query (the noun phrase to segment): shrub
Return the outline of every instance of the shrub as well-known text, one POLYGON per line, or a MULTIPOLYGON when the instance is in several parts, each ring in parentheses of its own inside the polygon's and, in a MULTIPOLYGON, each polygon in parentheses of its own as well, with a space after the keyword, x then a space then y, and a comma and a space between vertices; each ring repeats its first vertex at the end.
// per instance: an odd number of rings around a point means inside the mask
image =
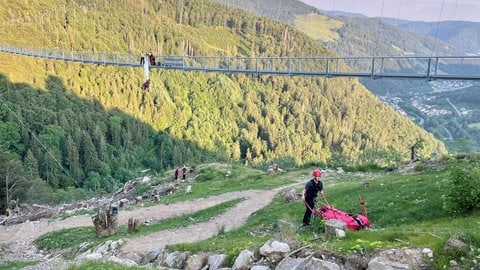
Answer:
POLYGON ((462 214, 469 214, 476 210, 480 210, 480 169, 478 165, 465 163, 457 164, 451 167, 450 176, 451 185, 446 197, 446 205, 451 211, 462 214))
POLYGON ((426 171, 427 169, 427 164, 426 166, 425 162, 421 162, 417 163, 414 167, 414 171, 417 172, 426 171))
POLYGON ((151 188, 149 184, 140 184, 136 186, 135 190, 135 194, 136 196, 140 196, 150 191, 151 188))
POLYGON ((225 177, 224 172, 217 170, 213 168, 204 168, 200 170, 200 174, 199 175, 196 179, 197 182, 205 182, 216 179, 221 179, 225 177))

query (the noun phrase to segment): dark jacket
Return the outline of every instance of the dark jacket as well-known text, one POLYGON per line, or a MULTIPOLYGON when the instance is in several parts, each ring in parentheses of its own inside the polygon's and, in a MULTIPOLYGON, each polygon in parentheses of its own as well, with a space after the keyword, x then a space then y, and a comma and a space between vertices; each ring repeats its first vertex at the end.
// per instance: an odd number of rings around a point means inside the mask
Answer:
POLYGON ((305 197, 312 198, 313 198, 317 197, 318 193, 319 192, 323 190, 323 183, 320 181, 317 183, 312 179, 306 183, 305 188, 306 192, 305 193, 305 197))

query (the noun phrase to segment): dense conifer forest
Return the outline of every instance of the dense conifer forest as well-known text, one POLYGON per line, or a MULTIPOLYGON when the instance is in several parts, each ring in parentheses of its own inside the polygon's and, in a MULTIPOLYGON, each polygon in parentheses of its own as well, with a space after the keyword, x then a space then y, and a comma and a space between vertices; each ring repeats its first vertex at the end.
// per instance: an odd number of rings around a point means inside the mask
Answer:
MULTIPOLYGON (((446 150, 442 143, 382 102, 353 78, 335 79, 319 77, 256 76, 158 70, 151 72, 152 86, 146 92, 140 88, 144 73, 138 68, 105 66, 44 60, 1 53, 0 58, 0 175, 0 209, 10 200, 45 202, 59 202, 94 192, 111 192, 129 180, 147 173, 159 173, 184 164, 191 166, 210 161, 231 161, 253 166, 276 162, 287 162, 296 166, 311 162, 330 164, 341 162, 350 164, 373 163, 388 166, 410 160, 411 147, 418 147, 418 155, 425 157, 444 154, 446 150)), ((78 51, 133 53, 151 52, 156 55, 299 56, 334 55, 328 49, 286 24, 205 0, 135 0, 105 1, 13 0, 0 2, 1 35, 0 43, 6 44, 78 51)))

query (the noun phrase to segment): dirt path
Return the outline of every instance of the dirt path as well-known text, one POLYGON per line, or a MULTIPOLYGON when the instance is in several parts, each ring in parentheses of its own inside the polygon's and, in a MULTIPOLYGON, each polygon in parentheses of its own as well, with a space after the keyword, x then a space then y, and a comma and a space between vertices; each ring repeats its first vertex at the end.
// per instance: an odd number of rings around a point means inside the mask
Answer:
POLYGON ((246 191, 235 193, 229 193, 216 196, 217 203, 230 200, 236 198, 246 198, 246 200, 238 204, 223 214, 206 222, 195 224, 191 226, 166 231, 162 231, 148 235, 127 240, 126 244, 121 247, 120 252, 122 257, 131 258, 134 252, 166 247, 166 245, 180 243, 191 243, 207 239, 217 234, 220 230, 229 231, 243 225, 248 217, 253 213, 269 204, 273 199, 277 191, 276 190, 260 191, 256 190, 254 191, 246 191))
MULTIPOLYGON (((207 239, 215 235, 221 230, 228 231, 242 226, 248 217, 271 202, 278 191, 287 187, 282 187, 272 190, 251 190, 226 193, 209 197, 203 198, 166 205, 161 204, 137 209, 130 211, 119 211, 119 225, 126 225, 129 218, 138 219, 141 223, 147 221, 154 221, 195 212, 237 198, 244 198, 246 199, 224 213, 208 221, 190 226, 166 231, 162 231, 145 236, 129 239, 121 249, 122 257, 130 258, 136 252, 166 247, 166 245, 178 243, 190 243, 207 239)), ((87 226, 94 226, 89 215, 71 217, 64 220, 55 220, 51 221, 45 220, 24 223, 0 228, 0 260, 5 260, 40 259, 44 256, 36 250, 33 243, 36 238, 46 233, 68 228, 87 226)))

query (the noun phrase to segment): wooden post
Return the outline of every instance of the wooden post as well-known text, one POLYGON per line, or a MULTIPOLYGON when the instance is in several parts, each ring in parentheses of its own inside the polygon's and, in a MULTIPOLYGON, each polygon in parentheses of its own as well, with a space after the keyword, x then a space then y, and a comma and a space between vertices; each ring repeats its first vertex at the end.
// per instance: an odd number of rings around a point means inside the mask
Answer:
POLYGON ((138 229, 138 221, 137 219, 129 218, 128 222, 128 226, 127 231, 129 233, 136 232, 138 229))

